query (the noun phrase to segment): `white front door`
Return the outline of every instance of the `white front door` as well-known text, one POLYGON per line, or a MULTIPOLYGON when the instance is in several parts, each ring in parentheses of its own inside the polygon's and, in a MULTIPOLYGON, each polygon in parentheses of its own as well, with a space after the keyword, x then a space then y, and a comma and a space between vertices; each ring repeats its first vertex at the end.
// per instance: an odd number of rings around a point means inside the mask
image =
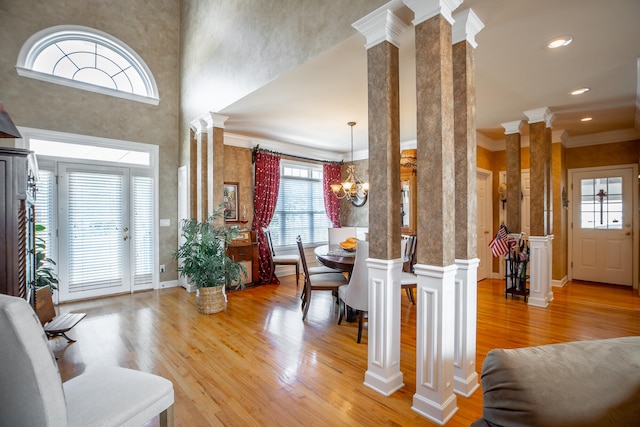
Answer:
POLYGON ((60 301, 66 301, 127 292, 131 291, 129 200, 129 168, 84 165, 68 163, 59 163, 58 208, 60 239, 59 251, 60 301))
POLYGON ((633 170, 629 167, 579 171, 571 171, 571 181, 572 195, 570 200, 572 207, 571 223, 572 239, 572 279, 631 286, 633 278, 633 170))
POLYGON ((488 278, 492 269, 492 256, 491 251, 488 245, 492 237, 492 227, 491 220, 492 216, 491 203, 491 172, 483 171, 477 171, 477 255, 480 260, 477 273, 477 280, 482 280, 488 278))

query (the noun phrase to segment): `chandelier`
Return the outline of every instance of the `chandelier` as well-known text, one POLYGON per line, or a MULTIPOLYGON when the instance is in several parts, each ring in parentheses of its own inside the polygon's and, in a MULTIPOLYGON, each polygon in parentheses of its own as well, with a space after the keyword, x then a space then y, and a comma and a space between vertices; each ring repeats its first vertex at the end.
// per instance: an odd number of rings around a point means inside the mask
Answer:
POLYGON ((367 202, 369 187, 369 182, 363 182, 357 177, 356 168, 353 162, 353 127, 357 122, 349 122, 347 123, 351 128, 351 163, 347 168, 347 179, 339 184, 331 184, 331 189, 338 199, 342 199, 345 198, 350 201, 353 206, 357 207, 361 207, 367 202))

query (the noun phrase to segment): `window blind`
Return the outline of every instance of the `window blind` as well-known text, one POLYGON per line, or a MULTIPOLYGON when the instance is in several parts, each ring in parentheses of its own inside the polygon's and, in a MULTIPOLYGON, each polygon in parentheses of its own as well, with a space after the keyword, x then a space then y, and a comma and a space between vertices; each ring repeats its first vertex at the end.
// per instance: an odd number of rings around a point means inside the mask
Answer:
POLYGON ((122 223, 124 216, 124 179, 122 175, 70 171, 68 176, 69 186, 68 207, 69 235, 69 292, 110 287, 120 285, 123 274, 123 227, 122 223))
POLYGON ((133 285, 139 287, 152 287, 152 277, 154 265, 153 252, 153 231, 154 227, 153 214, 153 179, 149 177, 133 176, 133 211, 134 233, 133 237, 134 249, 134 272, 133 285))
POLYGON ((322 174, 322 168, 318 165, 299 165, 287 162, 282 162, 281 179, 278 200, 270 228, 274 246, 296 245, 296 237, 300 235, 304 243, 318 243, 327 242, 329 222, 324 205, 322 174))

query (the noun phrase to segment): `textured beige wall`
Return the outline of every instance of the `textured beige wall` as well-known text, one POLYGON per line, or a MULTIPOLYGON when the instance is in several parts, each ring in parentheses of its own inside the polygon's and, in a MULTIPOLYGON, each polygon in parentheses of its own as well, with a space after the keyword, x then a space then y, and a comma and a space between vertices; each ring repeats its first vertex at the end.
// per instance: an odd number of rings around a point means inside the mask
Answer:
POLYGON ((188 158, 189 122, 209 112, 218 112, 242 97, 357 33, 351 24, 387 2, 387 0, 235 0, 231 1, 185 0, 181 2, 181 97, 180 164, 186 164, 188 158))
MULTIPOLYGON (((369 199, 363 207, 354 207, 350 202, 345 199, 341 200, 341 210, 340 215, 341 225, 344 226, 369 227, 369 210, 370 203, 369 199)), ((369 163, 368 158, 364 160, 359 160, 352 162, 356 167, 357 177, 364 182, 370 182, 369 177, 369 163)), ((346 168, 351 162, 343 164, 342 169, 342 180, 347 178, 346 168)))
POLYGON ((17 125, 21 126, 159 145, 160 150, 159 217, 171 219, 171 227, 160 227, 160 264, 166 264, 167 271, 159 277, 161 281, 177 279, 176 266, 171 254, 177 245, 177 189, 179 70, 179 0, 61 0, 57 1, 35 0, 0 0, 0 38, 2 45, 0 60, 0 97, 17 125), (42 29, 65 24, 82 25, 106 32, 124 42, 139 54, 146 63, 155 77, 161 101, 157 107, 151 105, 67 87, 18 76, 15 67, 20 48, 29 37, 42 29))
POLYGON ((248 221, 246 225, 239 224, 241 228, 250 228, 253 220, 253 202, 254 186, 253 177, 252 154, 250 149, 229 146, 225 146, 224 155, 225 162, 224 171, 224 182, 238 182, 239 204, 239 215, 241 220, 243 208, 246 208, 247 218, 248 221))

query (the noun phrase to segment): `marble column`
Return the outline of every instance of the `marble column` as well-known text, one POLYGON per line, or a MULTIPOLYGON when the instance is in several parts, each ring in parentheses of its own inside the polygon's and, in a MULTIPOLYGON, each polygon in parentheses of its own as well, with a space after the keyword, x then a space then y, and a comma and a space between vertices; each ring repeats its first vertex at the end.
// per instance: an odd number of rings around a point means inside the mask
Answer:
POLYGON ((477 304, 477 270, 480 261, 477 257, 477 188, 476 179, 477 162, 476 145, 475 50, 477 46, 475 35, 485 26, 470 8, 454 15, 452 38, 454 106, 455 176, 455 260, 457 267, 455 297, 454 383, 454 392, 468 398, 479 387, 478 376, 476 369, 476 326, 477 304))
POLYGON ((511 233, 519 234, 521 231, 521 194, 522 190, 521 183, 521 136, 520 131, 524 122, 519 120, 510 122, 501 123, 505 130, 506 148, 506 173, 507 195, 506 205, 507 209, 506 221, 506 225, 511 233))
POLYGON ((529 118, 530 164, 530 234, 529 238, 530 248, 530 292, 528 304, 540 307, 547 307, 551 292, 551 259, 550 254, 552 237, 549 233, 548 200, 548 182, 550 178, 551 168, 547 154, 550 149, 550 139, 547 135, 546 124, 550 114, 548 108, 544 107, 523 112, 529 118))
POLYGON ((416 392, 413 398, 413 410, 439 424, 444 424, 457 412, 457 400, 454 390, 455 282, 457 268, 455 264, 455 199, 454 114, 452 47, 452 11, 461 4, 462 0, 405 0, 405 4, 414 11, 416 56, 417 152, 417 201, 418 206, 417 259, 415 270, 417 277, 416 366, 416 392))
POLYGON ((380 8, 353 24, 354 28, 366 37, 368 77, 369 169, 377 173, 370 173, 369 210, 369 225, 370 257, 368 261, 369 274, 368 363, 364 384, 382 394, 387 396, 404 386, 402 373, 400 369, 400 276, 402 265, 400 250, 400 223, 398 219, 400 167, 399 100, 399 61, 398 56, 399 36, 408 26, 393 12, 402 6, 401 2, 392 2, 380 8))
MULTIPOLYGON (((208 136, 207 143, 208 147, 206 160, 207 164, 207 181, 209 185, 207 189, 207 202, 206 207, 209 217, 224 201, 224 123, 229 117, 213 113, 211 113, 205 117, 207 125, 208 136)), ((220 222, 225 221, 221 217, 220 222)))
POLYGON ((191 191, 190 199, 192 204, 191 208, 191 218, 201 221, 207 218, 207 199, 206 195, 208 186, 207 173, 207 161, 206 163, 207 153, 208 139, 206 131, 206 121, 200 118, 191 121, 191 128, 194 134, 194 140, 190 149, 189 172, 190 191, 191 191))

